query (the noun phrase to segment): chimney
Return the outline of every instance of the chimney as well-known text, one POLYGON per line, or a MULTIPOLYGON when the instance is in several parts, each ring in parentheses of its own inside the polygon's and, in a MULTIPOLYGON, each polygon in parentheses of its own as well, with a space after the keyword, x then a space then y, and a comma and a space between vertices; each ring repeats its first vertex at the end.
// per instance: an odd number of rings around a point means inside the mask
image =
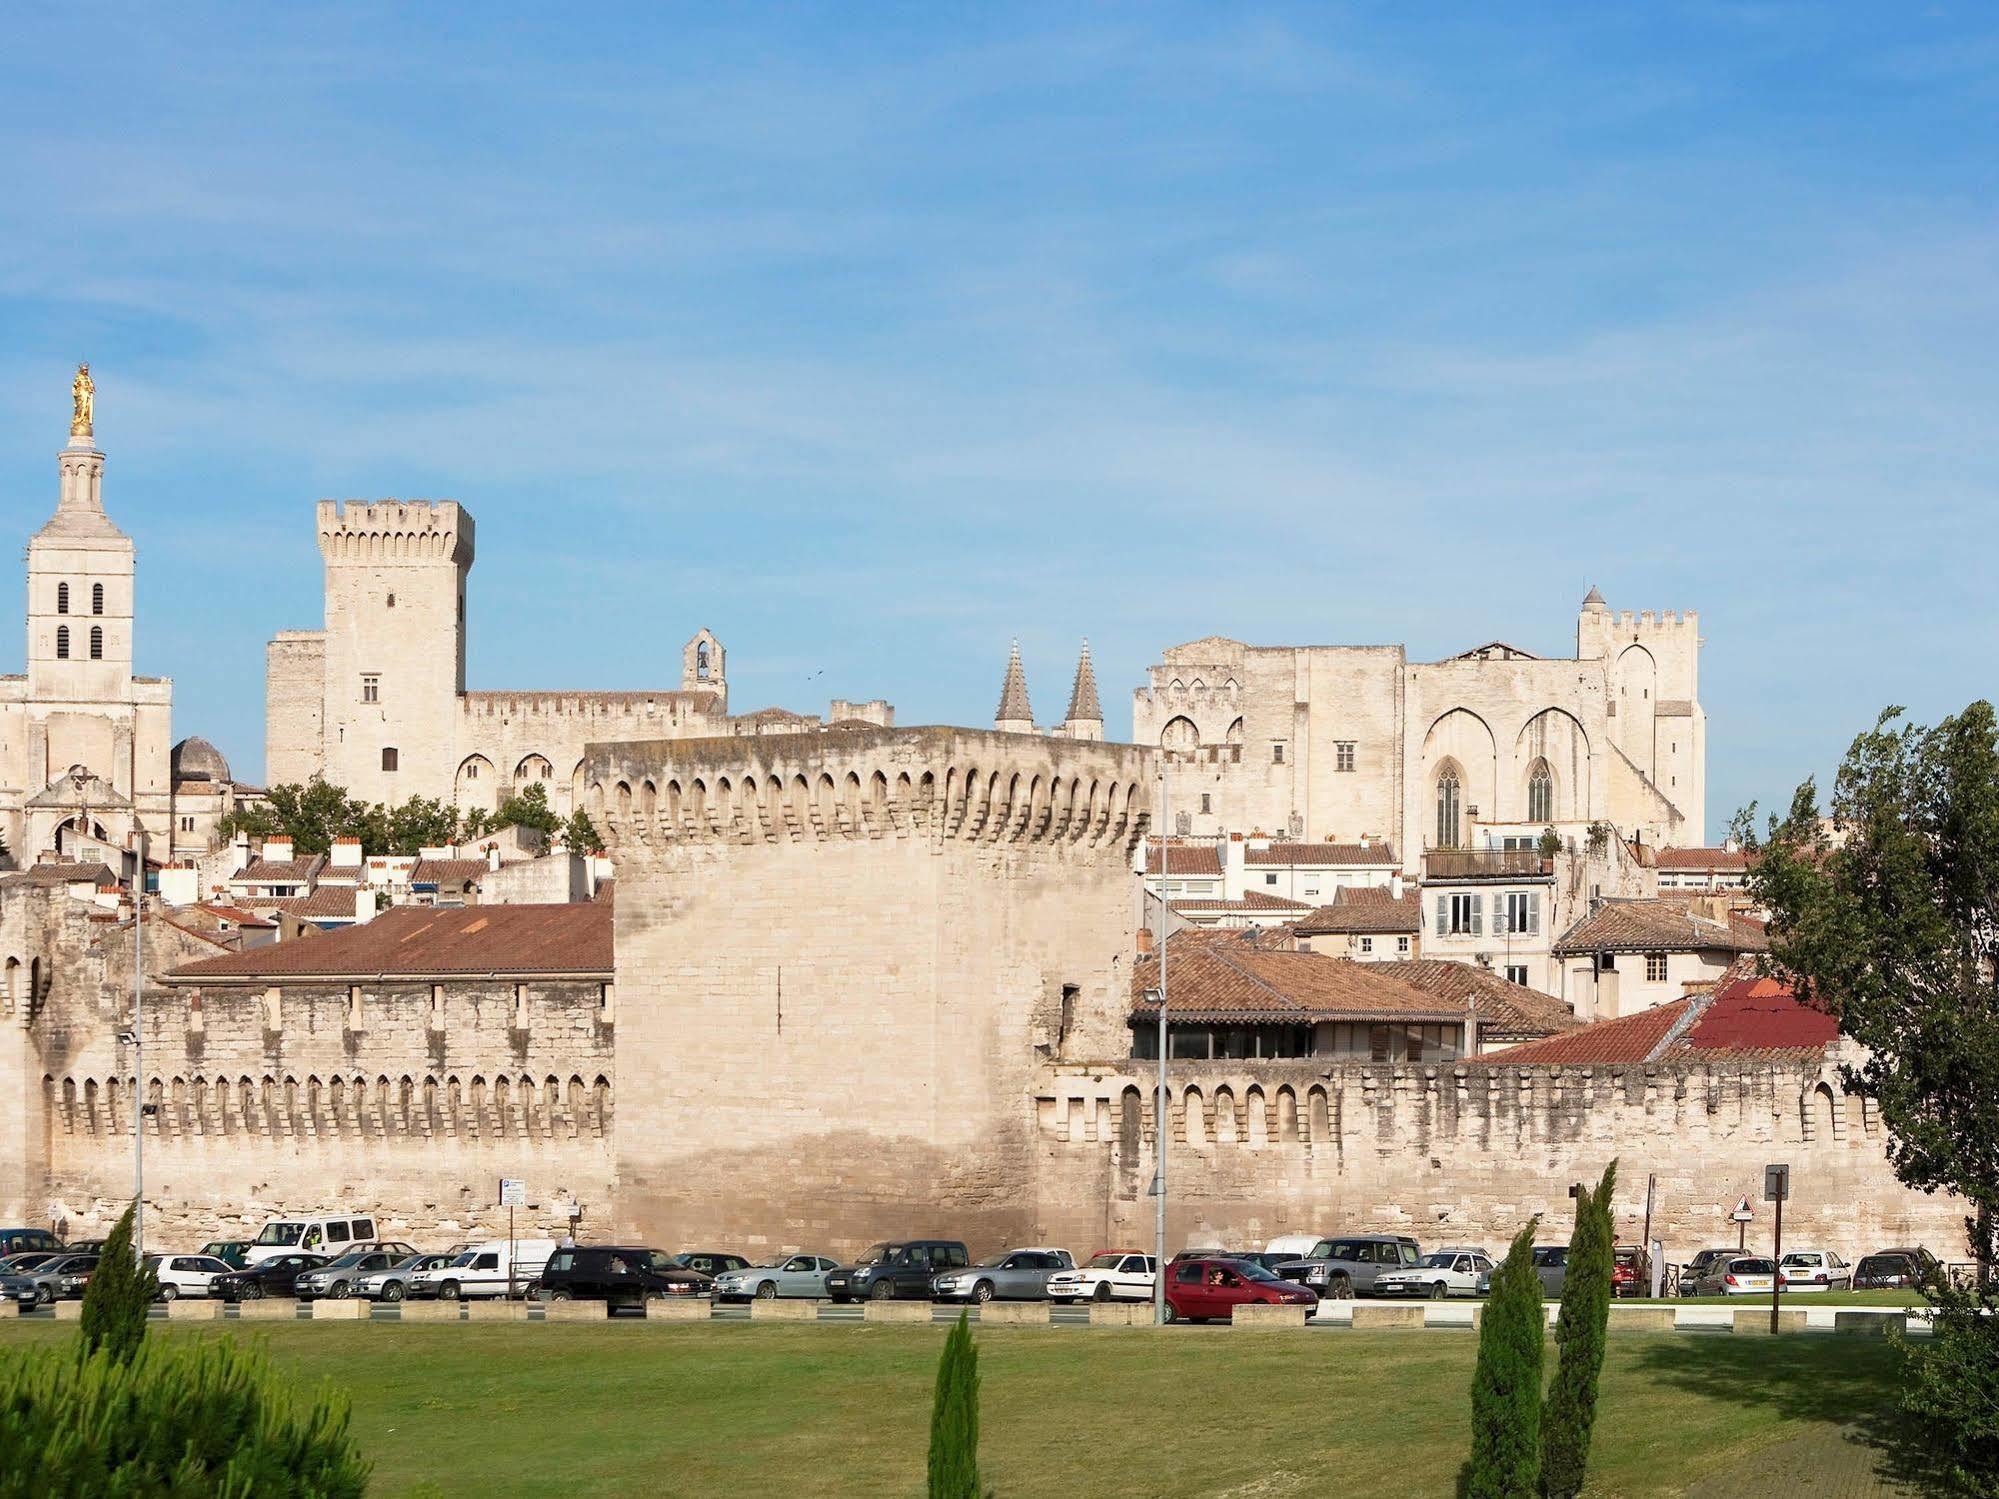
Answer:
POLYGON ((330 855, 330 865, 336 869, 358 869, 362 862, 362 843, 358 837, 337 837, 332 840, 330 855))
POLYGON ((355 924, 364 924, 372 920, 376 914, 377 904, 375 892, 363 883, 355 887, 355 924))
POLYGON ((291 861, 294 857, 294 847, 292 838, 288 835, 280 835, 267 838, 264 843, 261 856, 266 862, 282 863, 291 861))
POLYGON ((230 874, 238 873, 251 862, 251 843, 247 832, 238 831, 233 841, 230 874))
POLYGON ((1400 870, 1394 870, 1391 875, 1389 888, 1392 899, 1399 902, 1404 898, 1404 883, 1403 876, 1400 870))
POLYGON ((492 842, 487 845, 485 851, 488 871, 498 871, 501 866, 501 854, 500 845, 496 842, 492 842))

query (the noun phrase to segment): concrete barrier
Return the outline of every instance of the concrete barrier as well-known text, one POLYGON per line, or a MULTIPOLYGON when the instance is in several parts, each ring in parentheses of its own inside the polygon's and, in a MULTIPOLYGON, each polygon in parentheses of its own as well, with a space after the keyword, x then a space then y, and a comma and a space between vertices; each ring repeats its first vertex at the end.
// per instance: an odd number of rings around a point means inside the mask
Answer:
POLYGON ((929 1323, 932 1318, 932 1308, 928 1302, 881 1300, 871 1299, 864 1304, 864 1321, 871 1323, 929 1323))
POLYGON ((9 1299, 0 1303, 0 1320, 18 1317, 20 1309, 19 1304, 13 1300, 9 1299))
POLYGON ((1091 1326, 1154 1326, 1154 1305, 1147 1303, 1108 1301, 1103 1302, 1091 1301, 1089 1305, 1089 1320, 1091 1326))
POLYGON ((1238 1328, 1273 1329, 1303 1329, 1306 1324, 1306 1307, 1301 1305, 1255 1304, 1239 1304, 1231 1309, 1230 1325, 1238 1328))
POLYGON ((1356 1301, 1352 1303, 1352 1326, 1357 1330, 1396 1328, 1422 1328, 1425 1320, 1425 1310, 1422 1304, 1375 1303, 1356 1301))
POLYGON ((1050 1326, 1050 1305, 1046 1302, 1014 1302, 1004 1303, 996 1301, 982 1305, 979 1310, 979 1322, 981 1326, 1050 1326))
POLYGON ((711 1316, 711 1303, 702 1298, 653 1297, 647 1300, 644 1308, 646 1320, 654 1322, 707 1322, 711 1316))
POLYGON ((1453 1328, 1476 1329, 1481 1325, 1483 1304, 1475 1303, 1470 1304, 1443 1302, 1427 1302, 1423 1308, 1423 1325, 1427 1328, 1453 1328))
POLYGON ((224 1316, 224 1303, 219 1300, 206 1298, 194 1299, 177 1297, 165 1303, 166 1317, 171 1321, 199 1321, 218 1320, 224 1316))
POLYGON ((755 1321, 817 1322, 821 1302, 809 1299, 764 1298, 751 1300, 750 1318, 755 1321))
POLYGON ((455 1324, 461 1321, 461 1303, 456 1301, 432 1300, 415 1301, 405 1300, 398 1304, 398 1320, 405 1322, 434 1322, 455 1324))
POLYGON ((1886 1336, 1891 1332, 1897 1335, 1906 1335, 1908 1319, 1905 1313, 1893 1312, 1843 1311, 1835 1311, 1833 1328, 1837 1333, 1867 1336, 1886 1336))
POLYGON ((525 1302, 499 1297, 467 1299, 462 1302, 469 1321, 523 1321, 527 1319, 528 1308, 525 1302))
POLYGON ((344 1297, 340 1298, 318 1298, 310 1302, 310 1317, 314 1320, 367 1320, 370 1314, 371 1303, 363 1299, 344 1297))
POLYGON ((246 1320, 291 1320, 297 1317, 298 1300, 291 1298, 257 1298, 237 1302, 238 1318, 246 1320))
MULTIPOLYGON (((1771 1330, 1769 1308, 1765 1306, 1753 1309, 1745 1307, 1734 1308, 1733 1329, 1736 1334, 1768 1334, 1771 1330)), ((1787 1334, 1805 1332, 1807 1323, 1807 1311, 1799 1310, 1779 1310, 1777 1332, 1787 1334)))
POLYGON ((543 1320, 551 1322, 604 1322, 608 1316, 608 1304, 598 1300, 570 1299, 566 1300, 550 1300, 542 1303, 543 1320))
POLYGON ((59 1320, 80 1320, 82 1312, 82 1298, 75 1299, 59 1299, 53 1303, 54 1316, 59 1320))
POLYGON ((1619 1308, 1613 1305, 1609 1310, 1608 1327, 1612 1332, 1672 1332, 1676 1324, 1677 1309, 1670 1307, 1639 1307, 1619 1308))

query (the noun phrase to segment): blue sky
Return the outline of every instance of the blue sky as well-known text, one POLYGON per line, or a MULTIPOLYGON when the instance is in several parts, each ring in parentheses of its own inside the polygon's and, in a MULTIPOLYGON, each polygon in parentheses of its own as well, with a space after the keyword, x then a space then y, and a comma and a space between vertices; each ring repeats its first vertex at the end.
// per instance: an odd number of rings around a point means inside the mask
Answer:
MULTIPOLYGON (((478 517, 469 668, 473 687, 672 685, 681 641, 705 624, 727 643, 734 707, 889 696, 904 722, 990 720, 1010 636, 1020 636, 1040 717, 1060 715, 1079 638, 1090 637, 1117 736, 1143 668, 1165 644, 1218 632, 1261 643, 1402 641, 1428 659, 1495 637, 1559 654, 1591 582, 1617 607, 1701 610, 1713 828, 1747 799, 1778 800, 1892 700, 1931 718, 1993 689, 1994 410, 1999 408, 1999 23, 1989 6, 1639 5, 556 7, 12 7, 0 61, 0 495, 21 538, 51 509, 72 362, 94 363, 109 508, 141 548, 140 669, 176 679, 176 731, 212 736, 245 778, 261 772, 263 641, 319 619, 316 497, 454 496, 478 517)), ((19 617, 19 574, 0 579, 0 612, 19 617)))

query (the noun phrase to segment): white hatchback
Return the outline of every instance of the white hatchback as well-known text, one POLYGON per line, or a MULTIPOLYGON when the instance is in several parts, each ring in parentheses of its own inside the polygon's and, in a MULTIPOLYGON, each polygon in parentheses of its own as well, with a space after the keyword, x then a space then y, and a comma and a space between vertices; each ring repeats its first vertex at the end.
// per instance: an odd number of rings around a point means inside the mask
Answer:
POLYGON ((1778 1270, 1786 1291, 1797 1293, 1823 1292, 1851 1289, 1852 1267, 1834 1252, 1814 1249, 1787 1252, 1779 1263, 1778 1270))
POLYGON ((145 1262, 153 1271, 159 1287, 158 1299, 171 1300, 183 1297, 205 1298, 211 1295, 211 1283, 216 1275, 229 1273, 232 1267, 217 1257, 200 1255, 146 1255, 145 1262))
POLYGON ((1377 1296, 1419 1296, 1438 1300, 1451 1296, 1477 1296, 1484 1291, 1495 1268, 1490 1258, 1481 1250, 1463 1249, 1456 1251, 1440 1251, 1422 1256, 1415 1267, 1396 1271, 1384 1271, 1376 1276, 1374 1291, 1377 1296))

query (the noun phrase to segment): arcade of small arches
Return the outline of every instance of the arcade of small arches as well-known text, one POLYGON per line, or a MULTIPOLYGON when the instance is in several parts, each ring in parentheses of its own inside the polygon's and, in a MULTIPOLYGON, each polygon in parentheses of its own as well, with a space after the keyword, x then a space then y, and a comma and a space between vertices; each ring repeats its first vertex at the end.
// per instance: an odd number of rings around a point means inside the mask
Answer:
MULTIPOLYGON (((297 1075, 154 1077, 148 1083, 149 1133, 161 1137, 289 1136, 294 1138, 570 1140, 608 1136, 613 1124, 613 1089, 608 1077, 507 1075, 459 1074, 388 1077, 297 1075)), ((132 1078, 43 1077, 43 1091, 51 1125, 70 1135, 115 1136, 132 1134, 132 1078)))
POLYGON ((1138 782, 993 771, 952 766, 940 784, 932 771, 919 775, 850 771, 838 782, 830 773, 731 777, 668 778, 663 789, 651 778, 591 784, 592 815, 637 842, 708 837, 789 839, 883 837, 920 828, 967 840, 1076 842, 1135 841, 1149 819, 1144 789, 1138 782))

